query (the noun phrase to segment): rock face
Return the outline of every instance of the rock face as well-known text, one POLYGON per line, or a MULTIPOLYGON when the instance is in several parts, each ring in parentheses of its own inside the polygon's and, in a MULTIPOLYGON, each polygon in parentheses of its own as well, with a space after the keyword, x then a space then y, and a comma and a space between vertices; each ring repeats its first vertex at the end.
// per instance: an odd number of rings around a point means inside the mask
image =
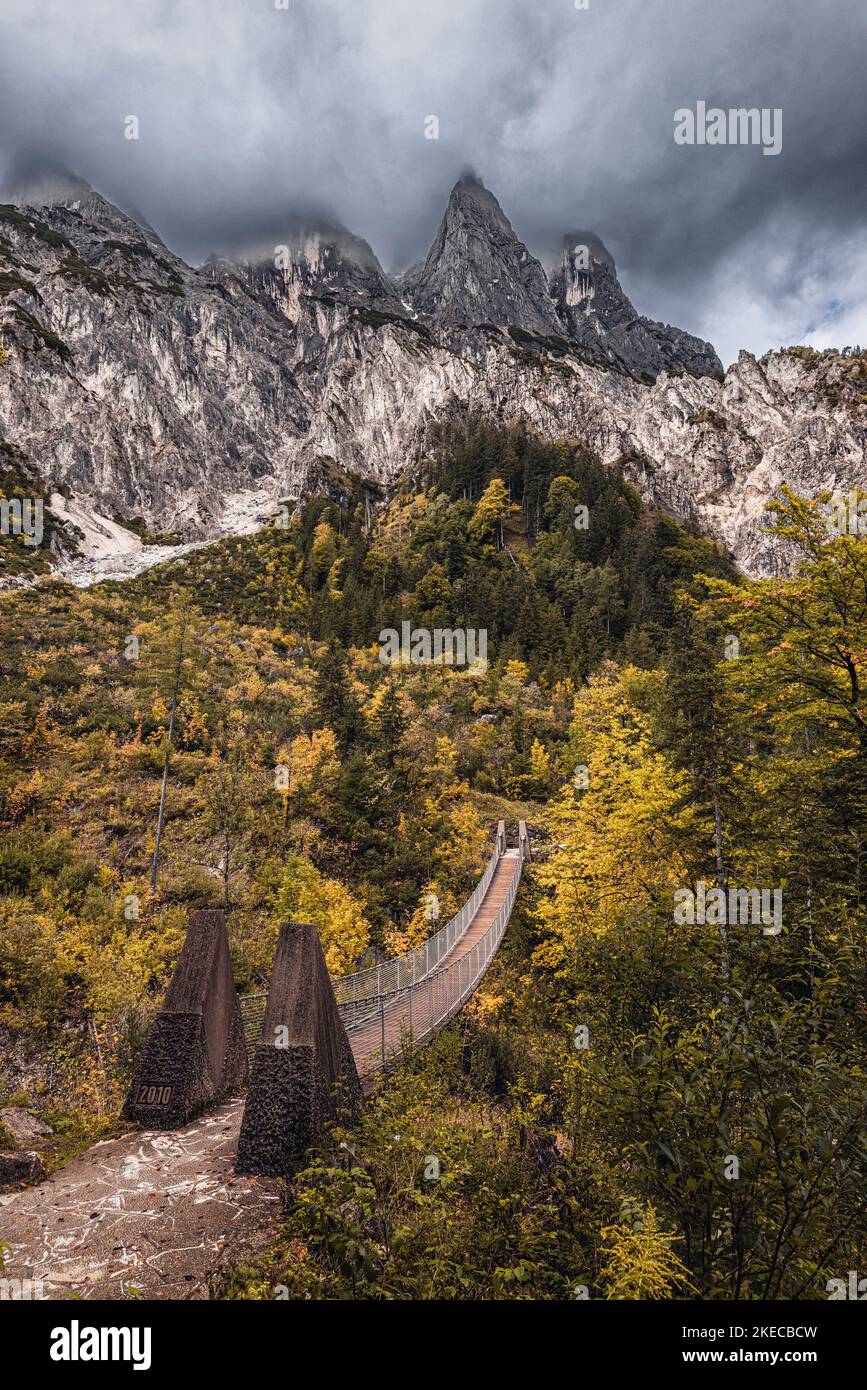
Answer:
POLYGON ((126 1117, 153 1128, 166 1129, 180 1127, 206 1107, 246 1082, 247 1061, 240 1007, 233 980, 224 912, 200 911, 193 916, 183 948, 162 1007, 153 1024, 139 1061, 123 1112, 126 1117))
POLYGON ((293 365, 321 345, 323 334, 335 325, 331 311, 336 304, 398 318, 410 318, 412 313, 384 272, 369 244, 337 224, 317 224, 291 226, 285 241, 232 260, 212 256, 206 267, 216 282, 229 287, 234 279, 240 279, 252 296, 265 307, 283 317, 291 327, 295 341, 293 365))
POLYGON ((155 532, 182 531, 187 538, 215 534, 233 494, 254 492, 259 479, 272 476, 287 461, 287 439, 306 428, 308 414, 286 353, 284 324, 256 300, 239 278, 221 279, 210 269, 194 272, 170 252, 147 225, 139 225, 91 191, 75 187, 36 207, 0 206, 0 327, 10 360, 0 370, 0 438, 20 447, 44 479, 105 515, 144 519, 155 532))
POLYGON ((561 324, 550 297, 543 268, 518 239, 495 197, 474 178, 465 177, 455 186, 435 240, 423 265, 406 274, 403 283, 408 298, 417 312, 441 327, 474 326, 482 324, 515 325, 543 334, 561 332, 561 324))
POLYGON ((39 1154, 34 1151, 23 1152, 13 1151, 0 1151, 0 1188, 21 1184, 32 1185, 41 1181, 44 1176, 44 1168, 39 1154))
POLYGON ((638 316, 619 283, 614 261, 604 245, 593 233, 578 231, 564 238, 559 265, 551 276, 551 293, 568 336, 586 352, 591 360, 605 366, 618 367, 651 384, 662 371, 683 372, 696 376, 722 376, 722 366, 711 345, 681 330, 638 316))
POLYGON ((0 365, 0 474, 8 458, 32 469, 66 521, 51 535, 76 539, 84 556, 98 555, 107 532, 124 552, 122 574, 143 564, 137 537, 117 524, 138 518, 151 534, 192 543, 263 523, 281 497, 302 496, 329 476, 350 470, 387 486, 420 459, 431 423, 448 411, 472 409, 510 423, 522 420, 548 437, 575 437, 611 463, 618 459, 648 499, 682 517, 693 517, 728 547, 748 574, 772 573, 782 562, 762 531, 762 506, 784 481, 803 492, 826 486, 843 491, 865 482, 865 360, 795 351, 741 359, 724 375, 709 343, 638 316, 619 284, 613 259, 590 232, 571 234, 549 278, 515 233, 492 194, 472 178, 455 187, 439 232, 424 263, 398 278, 388 278, 369 246, 342 228, 321 225, 288 229, 283 244, 192 269, 169 251, 145 221, 135 221, 79 182, 20 190, 15 203, 0 206, 0 331, 6 358, 0 365))
POLYGON ((290 1172, 294 1161, 321 1138, 325 1124, 343 1115, 350 1116, 359 1104, 361 1091, 353 1055, 338 1010, 316 927, 306 924, 284 924, 279 937, 260 1042, 256 1048, 238 1148, 237 1173, 279 1176, 290 1172))
POLYGON ((22 1107, 5 1107, 0 1110, 0 1126, 8 1132, 18 1144, 27 1144, 52 1133, 51 1129, 37 1116, 33 1115, 22 1107))

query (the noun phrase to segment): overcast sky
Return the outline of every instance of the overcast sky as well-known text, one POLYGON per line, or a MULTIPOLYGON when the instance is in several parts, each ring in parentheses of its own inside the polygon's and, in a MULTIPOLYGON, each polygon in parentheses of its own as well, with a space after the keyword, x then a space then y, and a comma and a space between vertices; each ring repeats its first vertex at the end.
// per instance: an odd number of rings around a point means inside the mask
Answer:
POLYGON ((454 180, 470 164, 498 197, 520 236, 540 255, 576 226, 596 229, 615 257, 622 282, 639 310, 710 338, 727 364, 742 346, 758 353, 789 342, 867 345, 867 0, 590 0, 586 10, 569 0, 285 0, 175 0, 0 0, 0 167, 45 160, 71 168, 113 201, 139 207, 172 249, 194 262, 295 214, 319 209, 368 239, 387 269, 399 269, 426 252, 454 180), (703 99, 711 106, 782 108, 782 153, 768 157, 756 146, 680 146, 674 142, 674 111, 703 99), (140 139, 124 139, 124 121, 137 116, 140 139), (439 139, 424 138, 429 116, 438 117, 439 139))

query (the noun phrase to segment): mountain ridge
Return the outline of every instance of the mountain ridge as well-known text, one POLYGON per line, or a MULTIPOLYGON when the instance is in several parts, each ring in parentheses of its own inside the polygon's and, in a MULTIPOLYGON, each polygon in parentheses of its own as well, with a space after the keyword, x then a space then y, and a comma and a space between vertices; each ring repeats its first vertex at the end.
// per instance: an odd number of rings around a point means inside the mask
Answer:
POLYGON ((784 481, 804 490, 863 484, 865 449, 862 364, 834 355, 779 353, 761 362, 746 353, 723 375, 713 349, 681 331, 640 318, 620 287, 613 260, 598 236, 568 237, 550 277, 518 238, 496 199, 477 179, 457 184, 427 259, 400 280, 386 275, 369 244, 336 224, 290 228, 271 259, 214 257, 196 269, 171 252, 154 232, 82 185, 50 192, 41 202, 0 205, 0 330, 7 360, 0 368, 0 440, 24 456, 50 489, 71 496, 76 507, 103 517, 139 519, 150 531, 196 542, 226 533, 254 515, 263 519, 282 497, 303 496, 326 472, 354 472, 387 487, 422 458, 430 427, 449 412, 471 410, 508 422, 523 421, 546 438, 577 438, 607 462, 619 460, 646 498, 682 517, 693 516, 751 573, 775 572, 782 561, 761 531, 762 505, 784 481))

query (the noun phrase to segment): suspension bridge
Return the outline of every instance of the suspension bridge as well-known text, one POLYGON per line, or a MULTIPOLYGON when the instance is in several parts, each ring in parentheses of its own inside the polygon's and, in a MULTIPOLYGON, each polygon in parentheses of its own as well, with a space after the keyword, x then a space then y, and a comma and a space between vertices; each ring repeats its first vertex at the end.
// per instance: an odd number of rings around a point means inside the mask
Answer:
POLYGON ((319 1136, 328 1120, 355 1114, 361 1097, 400 1064, 408 1047, 425 1044, 455 1017, 476 989, 502 941, 531 849, 526 826, 520 821, 512 846, 500 821, 486 868, 457 915, 413 951, 330 982, 315 930, 287 923, 280 931, 269 994, 239 997, 234 989, 224 915, 216 912, 196 914, 169 989, 142 1054, 124 1112, 141 1127, 95 1145, 34 1188, 0 1195, 0 1239, 9 1247, 0 1277, 11 1297, 112 1299, 206 1297, 209 1279, 227 1263, 248 1259, 272 1237, 282 1198, 278 1180, 319 1136))
MULTIPOLYGON (((340 1017, 349 1039, 359 1075, 368 1090, 376 1075, 396 1065, 407 1042, 425 1043, 456 1015, 476 988, 496 952, 510 917, 525 862, 532 856, 525 823, 519 822, 517 847, 508 847, 504 821, 498 825, 495 845, 483 873, 467 901, 447 924, 409 953, 335 980, 333 987, 340 1017)), ((262 1031, 267 994, 247 995, 240 1000, 248 1053, 251 1061, 262 1031)))

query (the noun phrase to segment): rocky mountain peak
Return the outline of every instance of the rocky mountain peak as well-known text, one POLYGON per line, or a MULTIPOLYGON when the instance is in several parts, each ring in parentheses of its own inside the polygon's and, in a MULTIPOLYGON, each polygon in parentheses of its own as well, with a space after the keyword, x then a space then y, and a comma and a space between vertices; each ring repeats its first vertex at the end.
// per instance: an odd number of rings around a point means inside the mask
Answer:
POLYGON ((367 241, 355 235, 339 223, 309 219, 304 221, 293 221, 272 236, 231 256, 212 257, 208 264, 220 273, 232 273, 240 277, 255 294, 294 322, 310 321, 310 313, 317 304, 326 308, 337 304, 405 318, 409 312, 367 241))
POLYGON ((117 517, 144 524, 152 536, 174 533, 189 543, 254 524, 280 497, 301 495, 348 471, 389 486, 423 454, 431 425, 458 408, 526 424, 548 438, 579 438, 606 462, 618 461, 653 504, 704 522, 752 572, 775 572, 761 518, 762 502, 784 481, 807 491, 862 482, 865 452, 862 399, 867 362, 795 349, 759 362, 745 356, 724 381, 710 344, 637 315, 618 279, 615 261, 598 237, 578 231, 565 238, 550 281, 514 232, 494 196, 474 179, 458 183, 426 263, 397 284, 388 278, 368 244, 339 226, 309 222, 279 231, 243 257, 192 268, 162 246, 155 234, 84 186, 23 190, 24 207, 0 203, 0 456, 40 477, 58 518, 79 528, 89 566, 106 535, 141 550, 136 530, 124 530, 117 517))
POLYGON ((465 172, 457 181, 451 191, 445 215, 446 219, 475 214, 489 218, 496 223, 507 233, 514 235, 511 226, 495 196, 474 173, 465 172))
POLYGON ((581 346, 591 360, 624 369, 643 380, 653 381, 662 370, 720 376, 722 367, 712 345, 682 331, 639 316, 620 283, 614 258, 597 234, 584 229, 563 237, 560 255, 549 281, 550 293, 568 337, 581 346))
POLYGON ((3 200, 19 206, 45 207, 62 205, 67 206, 95 196, 94 191, 87 181, 68 170, 51 168, 31 171, 26 174, 12 173, 3 189, 3 200))
POLYGON ((333 293, 342 300, 374 304, 378 301, 394 301, 394 289, 368 242, 338 224, 319 223, 293 227, 287 243, 289 258, 285 270, 288 278, 299 282, 308 293, 333 293))
POLYGON ((54 214, 59 220, 57 230, 66 231, 72 228, 81 228, 92 234, 144 243, 182 265, 180 260, 172 256, 159 236, 144 216, 136 209, 131 207, 124 211, 94 190, 86 180, 70 170, 49 167, 32 169, 20 173, 12 169, 0 194, 0 203, 41 214, 54 214))
POLYGON ((550 278, 550 291, 565 326, 581 340, 587 337, 587 320, 591 320, 593 333, 601 337, 606 330, 637 320, 638 315, 620 285, 614 259, 600 238, 593 232, 583 230, 570 233, 563 238, 559 260, 550 278))
POLYGON ((541 334, 560 332, 560 325, 548 291, 543 267, 516 235, 497 199, 475 176, 464 175, 453 188, 436 237, 423 264, 407 274, 403 283, 416 311, 443 327, 470 326, 486 323, 505 326, 514 324, 541 334))

